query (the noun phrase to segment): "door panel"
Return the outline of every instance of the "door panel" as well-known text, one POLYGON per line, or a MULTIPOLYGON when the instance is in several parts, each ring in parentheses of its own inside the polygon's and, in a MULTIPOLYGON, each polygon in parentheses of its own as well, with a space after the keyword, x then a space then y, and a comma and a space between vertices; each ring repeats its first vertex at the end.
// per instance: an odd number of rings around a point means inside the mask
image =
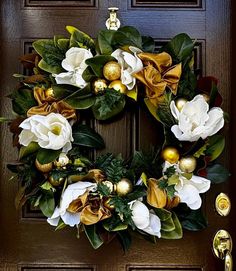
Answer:
MULTIPOLYGON (((231 95, 230 88, 230 0, 200 0, 164 1, 128 0, 124 1, 112 0, 88 0, 74 1, 38 0, 1 0, 1 59, 0 64, 1 74, 0 78, 1 93, 2 97, 10 93, 17 82, 11 77, 13 73, 22 71, 20 65, 16 62, 19 56, 31 50, 31 44, 35 39, 51 37, 55 34, 66 34, 65 25, 74 25, 95 38, 99 29, 104 28, 108 13, 106 9, 110 6, 118 6, 120 10, 118 16, 123 25, 131 25, 137 27, 143 35, 151 35, 155 39, 157 48, 178 33, 185 32, 197 40, 195 51, 195 66, 201 70, 202 75, 212 75, 219 78, 219 87, 224 97, 224 109, 229 112, 231 95)), ((134 236, 131 250, 124 254, 117 240, 113 241, 94 252, 84 235, 77 241, 75 229, 68 229, 57 232, 47 224, 38 211, 27 206, 21 211, 14 210, 14 197, 17 190, 17 184, 8 181, 10 174, 6 169, 6 162, 16 159, 17 155, 16 150, 12 151, 10 134, 7 125, 2 125, 1 130, 1 152, 0 217, 1 246, 0 251, 0 269, 5 270, 36 271, 57 270, 70 271, 74 270, 85 271, 95 270, 110 271, 114 270, 139 271, 168 271, 172 270, 187 271, 212 271, 223 270, 223 263, 214 258, 211 248, 212 239, 214 234, 218 229, 223 228, 233 234, 235 207, 228 218, 219 217, 214 210, 214 201, 218 193, 227 192, 233 201, 233 192, 236 187, 235 183, 231 182, 213 187, 204 199, 204 209, 209 222, 209 228, 203 231, 194 233, 185 231, 183 240, 160 240, 154 245, 134 236)), ((121 153, 128 158, 136 148, 148 149, 150 145, 161 140, 160 125, 149 114, 145 108, 138 109, 136 105, 131 103, 126 112, 120 116, 112 123, 100 123, 95 120, 92 124, 104 138, 106 142, 105 152, 121 153)), ((228 145, 222 160, 226 166, 230 166, 231 154, 233 155, 235 146, 228 135, 228 145)), ((1 98, 1 115, 11 116, 10 101, 5 98, 1 98)), ((225 132, 230 136, 232 131, 226 127, 225 132)))

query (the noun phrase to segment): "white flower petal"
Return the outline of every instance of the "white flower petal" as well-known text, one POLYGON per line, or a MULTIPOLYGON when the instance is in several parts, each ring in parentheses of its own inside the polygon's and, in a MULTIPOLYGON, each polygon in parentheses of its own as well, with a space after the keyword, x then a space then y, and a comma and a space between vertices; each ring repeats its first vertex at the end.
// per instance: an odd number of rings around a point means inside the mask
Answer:
POLYGON ((74 227, 74 226, 79 224, 80 222, 80 213, 75 213, 65 212, 62 216, 61 214, 61 218, 65 224, 71 226, 69 227, 74 227))
POLYGON ((205 178, 199 176, 193 175, 190 181, 193 186, 198 189, 199 193, 204 193, 210 189, 211 181, 205 178))
POLYGON ((64 72, 56 75, 55 76, 54 74, 57 85, 58 84, 64 84, 75 85, 75 82, 73 78, 74 73, 72 72, 64 72))
POLYGON ((56 207, 52 216, 49 218, 47 220, 48 223, 53 226, 57 226, 59 222, 60 218, 59 209, 60 208, 56 207))
POLYGON ((137 228, 142 229, 147 228, 149 225, 149 211, 147 207, 141 202, 137 200, 131 205, 132 215, 132 219, 134 223, 137 228))
POLYGON ((150 213, 149 222, 149 223, 148 227, 147 227, 143 229, 142 230, 147 233, 151 235, 152 235, 156 236, 160 238, 161 236, 161 231, 160 233, 161 227, 161 222, 158 216, 154 214, 150 213))

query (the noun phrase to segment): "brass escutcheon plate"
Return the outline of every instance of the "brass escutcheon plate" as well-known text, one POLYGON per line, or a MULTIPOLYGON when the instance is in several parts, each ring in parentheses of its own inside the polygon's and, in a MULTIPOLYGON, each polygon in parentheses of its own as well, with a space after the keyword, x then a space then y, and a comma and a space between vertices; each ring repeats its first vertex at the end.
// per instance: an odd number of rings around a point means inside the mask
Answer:
POLYGON ((218 214, 222 216, 226 216, 229 215, 231 208, 231 202, 228 196, 224 193, 220 193, 216 198, 215 203, 215 207, 218 214))

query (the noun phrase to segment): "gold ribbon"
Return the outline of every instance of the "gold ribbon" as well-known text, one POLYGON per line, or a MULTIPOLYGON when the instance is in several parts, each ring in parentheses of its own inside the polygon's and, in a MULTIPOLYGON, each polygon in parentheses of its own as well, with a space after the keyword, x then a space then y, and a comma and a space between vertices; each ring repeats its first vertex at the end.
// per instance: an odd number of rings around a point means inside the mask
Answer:
POLYGON ((34 97, 38 103, 38 105, 33 107, 29 109, 27 113, 27 117, 29 117, 33 115, 41 115, 45 116, 52 112, 55 113, 59 113, 65 117, 65 118, 70 119, 76 120, 77 118, 75 109, 74 109, 68 104, 62 100, 58 101, 51 95, 48 95, 46 90, 42 87, 35 87, 34 90, 34 97))
POLYGON ((142 53, 138 54, 139 58, 143 61, 144 65, 146 65, 143 70, 133 75, 146 86, 146 94, 154 106, 156 106, 163 101, 165 90, 167 85, 175 96, 177 91, 178 84, 181 76, 182 68, 182 64, 180 63, 176 65, 172 66, 172 58, 167 52, 163 52, 158 54, 148 53, 142 53))
POLYGON ((67 209, 68 212, 75 213, 79 213, 80 211, 80 220, 82 224, 89 225, 95 224, 98 222, 104 219, 111 217, 111 213, 109 209, 104 206, 103 207, 102 201, 103 200, 98 197, 89 195, 89 192, 85 192, 84 194, 80 196, 76 199, 71 202, 67 209))
POLYGON ((154 179, 155 178, 150 178, 147 183, 148 187, 147 192, 147 203, 156 208, 163 208, 165 207, 167 202, 167 198, 166 191, 159 188, 158 185, 158 180, 154 179))

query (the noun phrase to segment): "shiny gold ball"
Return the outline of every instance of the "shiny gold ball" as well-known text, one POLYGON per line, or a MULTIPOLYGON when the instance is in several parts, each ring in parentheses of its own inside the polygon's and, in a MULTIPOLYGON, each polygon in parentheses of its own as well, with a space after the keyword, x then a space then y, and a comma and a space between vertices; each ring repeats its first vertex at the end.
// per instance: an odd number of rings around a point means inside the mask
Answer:
POLYGON ((107 88, 107 81, 103 79, 98 79, 93 83, 94 91, 96 94, 103 91, 107 88))
POLYGON ((114 190, 114 186, 112 182, 108 181, 103 181, 102 184, 106 185, 110 190, 111 194, 114 190))
POLYGON ((110 210, 114 210, 115 208, 115 206, 111 204, 110 205, 111 198, 106 199, 103 203, 104 207, 108 208, 110 210))
POLYGON ((47 173, 51 171, 53 166, 53 163, 52 162, 45 164, 38 163, 40 162, 36 159, 35 161, 35 165, 38 170, 43 173, 47 173))
POLYGON ((45 90, 45 96, 48 97, 53 97, 54 96, 53 89, 51 88, 49 88, 45 90))
POLYGON ((161 152, 162 158, 166 161, 167 161, 172 164, 177 163, 179 159, 179 153, 177 149, 173 147, 165 147, 167 148, 163 149, 162 154, 161 152))
POLYGON ((188 157, 184 157, 179 160, 179 166, 180 170, 186 173, 191 173, 196 169, 197 163, 196 158, 195 158, 192 156, 186 156, 188 157))
POLYGON ((175 100, 175 104, 178 110, 181 111, 184 106, 187 102, 188 100, 184 98, 179 98, 175 100))
POLYGON ((108 62, 104 65, 103 70, 103 74, 106 79, 110 81, 113 81, 119 79, 121 75, 121 69, 120 65, 116 62, 115 61, 112 61, 108 62))
POLYGON ((123 84, 122 83, 120 80, 115 80, 111 82, 108 87, 111 88, 115 89, 115 90, 120 92, 121 93, 126 94, 127 92, 127 87, 123 84))
POLYGON ((133 188, 133 186, 130 180, 126 178, 122 178, 115 186, 115 189, 118 196, 124 196, 131 192, 133 188))
POLYGON ((49 176, 49 180, 48 178, 50 184, 55 187, 62 185, 64 182, 64 178, 60 177, 61 178, 54 178, 53 176, 49 176))

